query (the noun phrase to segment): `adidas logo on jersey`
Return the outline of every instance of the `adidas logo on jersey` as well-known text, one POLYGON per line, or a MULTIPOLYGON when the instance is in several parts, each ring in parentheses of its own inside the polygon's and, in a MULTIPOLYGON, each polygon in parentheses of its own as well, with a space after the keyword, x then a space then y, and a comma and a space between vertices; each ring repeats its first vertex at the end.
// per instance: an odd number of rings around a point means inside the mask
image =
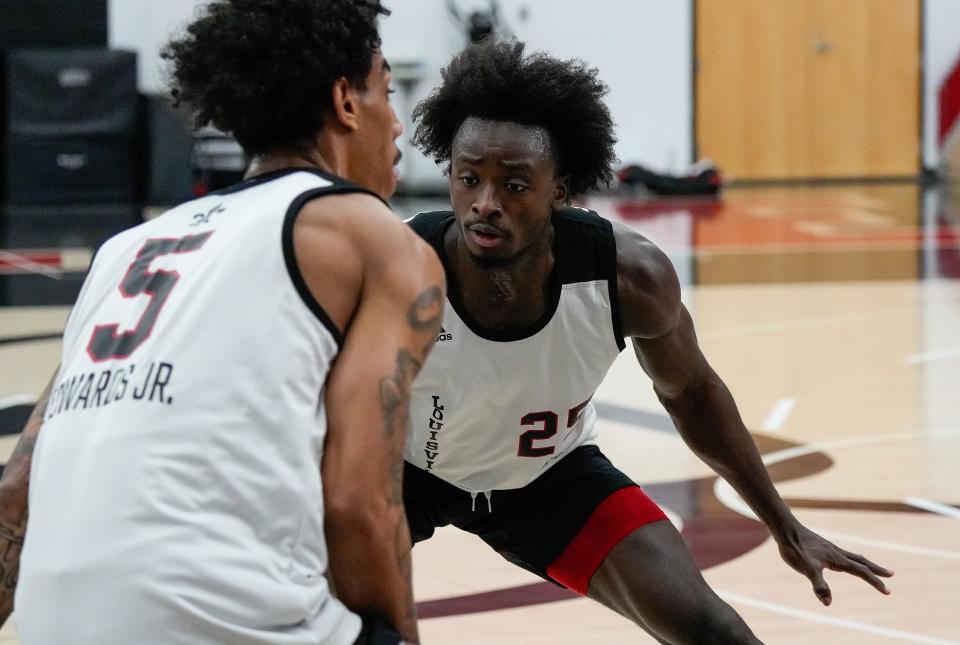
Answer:
POLYGON ((437 339, 437 342, 441 342, 448 341, 452 340, 453 338, 452 334, 449 334, 442 326, 437 339))

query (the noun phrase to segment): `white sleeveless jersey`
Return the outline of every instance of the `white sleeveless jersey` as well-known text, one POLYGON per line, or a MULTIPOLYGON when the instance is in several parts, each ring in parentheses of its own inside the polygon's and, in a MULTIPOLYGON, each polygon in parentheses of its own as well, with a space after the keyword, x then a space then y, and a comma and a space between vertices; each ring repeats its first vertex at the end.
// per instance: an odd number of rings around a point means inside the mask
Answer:
MULTIPOLYGON (((568 208, 553 214, 555 267, 551 277, 550 296, 545 315, 529 328, 503 334, 482 329, 465 311, 454 279, 448 279, 448 298, 438 342, 413 386, 406 461, 470 493, 524 487, 578 446, 596 442, 596 413, 591 398, 625 343, 619 329, 616 278, 616 248, 610 223, 591 212, 568 208)), ((408 222, 439 254, 450 274, 443 247, 444 233, 454 220, 451 212, 422 213, 408 222)))
POLYGON ((362 622, 333 596, 328 584, 320 467, 326 424, 322 391, 341 336, 308 291, 293 257, 292 226, 303 203, 326 194, 361 190, 327 174, 285 170, 245 182, 234 188, 181 205, 158 218, 112 238, 98 252, 65 331, 61 366, 34 454, 29 499, 30 514, 16 597, 16 621, 23 645, 305 645, 354 643, 362 622))

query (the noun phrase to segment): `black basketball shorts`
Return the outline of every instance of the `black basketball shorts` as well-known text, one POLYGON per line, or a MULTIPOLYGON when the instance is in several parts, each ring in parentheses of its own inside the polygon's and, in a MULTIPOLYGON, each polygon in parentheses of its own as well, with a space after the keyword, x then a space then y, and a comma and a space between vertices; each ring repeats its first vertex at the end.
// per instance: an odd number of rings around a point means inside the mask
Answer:
POLYGON ((474 496, 409 463, 405 464, 404 497, 407 517, 414 544, 432 536, 436 527, 452 525, 478 536, 507 560, 546 579, 586 595, 590 579, 611 549, 634 530, 648 523, 666 519, 665 514, 630 478, 613 466, 595 445, 578 447, 528 485, 519 489, 492 491, 489 499, 474 496))

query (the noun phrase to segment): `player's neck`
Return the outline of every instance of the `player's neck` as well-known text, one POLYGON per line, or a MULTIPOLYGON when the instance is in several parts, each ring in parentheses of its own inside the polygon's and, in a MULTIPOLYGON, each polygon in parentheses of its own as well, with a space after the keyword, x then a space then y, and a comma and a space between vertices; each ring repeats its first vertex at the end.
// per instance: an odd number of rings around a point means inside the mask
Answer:
POLYGON ((446 253, 460 293, 462 303, 473 318, 483 326, 492 329, 522 328, 540 319, 549 303, 550 277, 554 266, 553 239, 552 227, 549 233, 523 252, 512 263, 495 266, 484 265, 471 256, 459 234, 454 233, 455 237, 446 244, 446 253))
POLYGON ((338 168, 317 149, 314 148, 300 152, 279 152, 260 155, 253 158, 246 174, 246 178, 250 178, 267 173, 294 168, 312 169, 339 175, 338 168))

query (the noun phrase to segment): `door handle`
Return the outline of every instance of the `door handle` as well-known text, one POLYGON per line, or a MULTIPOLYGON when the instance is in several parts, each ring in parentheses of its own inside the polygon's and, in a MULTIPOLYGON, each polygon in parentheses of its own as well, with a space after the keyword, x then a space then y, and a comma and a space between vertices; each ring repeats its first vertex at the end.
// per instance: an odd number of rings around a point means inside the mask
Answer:
POLYGON ((814 36, 811 42, 811 46, 813 51, 818 54, 829 54, 832 50, 832 44, 824 39, 818 34, 814 36))

